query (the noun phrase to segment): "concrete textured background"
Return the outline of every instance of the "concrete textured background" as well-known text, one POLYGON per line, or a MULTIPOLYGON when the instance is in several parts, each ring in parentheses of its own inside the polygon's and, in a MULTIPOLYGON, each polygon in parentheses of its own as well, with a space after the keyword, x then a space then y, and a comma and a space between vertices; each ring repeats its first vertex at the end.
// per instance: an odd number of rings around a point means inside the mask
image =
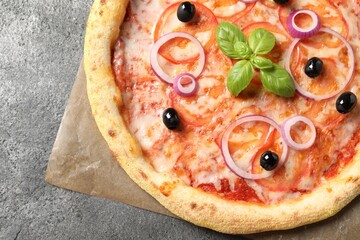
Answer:
POLYGON ((239 239, 239 237, 223 235, 206 229, 196 227, 183 221, 159 215, 111 201, 88 196, 56 188, 45 183, 44 176, 48 159, 82 55, 83 41, 87 17, 92 0, 0 0, 0 153, 0 239, 239 239))

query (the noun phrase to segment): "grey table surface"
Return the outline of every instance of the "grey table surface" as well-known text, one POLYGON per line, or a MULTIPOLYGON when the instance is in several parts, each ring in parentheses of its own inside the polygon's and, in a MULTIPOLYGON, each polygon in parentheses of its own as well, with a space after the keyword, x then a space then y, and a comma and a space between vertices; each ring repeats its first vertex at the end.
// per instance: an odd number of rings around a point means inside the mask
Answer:
POLYGON ((0 0, 0 151, 0 239, 239 239, 239 237, 223 235, 206 229, 196 227, 186 222, 146 211, 108 200, 88 196, 50 186, 43 180, 49 155, 53 145, 82 54, 86 22, 92 0, 0 0))

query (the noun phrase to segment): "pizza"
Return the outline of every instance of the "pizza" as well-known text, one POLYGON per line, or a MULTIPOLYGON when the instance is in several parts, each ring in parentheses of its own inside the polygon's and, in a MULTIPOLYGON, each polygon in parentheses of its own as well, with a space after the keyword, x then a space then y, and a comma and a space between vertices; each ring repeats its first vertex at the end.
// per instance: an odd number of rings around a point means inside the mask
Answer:
POLYGON ((241 234, 293 228, 325 219, 337 213, 360 193, 360 108, 356 106, 360 90, 360 2, 356 0, 347 1, 339 0, 274 0, 223 0, 219 1, 207 0, 185 1, 165 0, 95 0, 88 21, 85 42, 84 63, 87 80, 87 91, 94 118, 101 133, 119 164, 138 185, 174 214, 194 224, 226 233, 241 234))

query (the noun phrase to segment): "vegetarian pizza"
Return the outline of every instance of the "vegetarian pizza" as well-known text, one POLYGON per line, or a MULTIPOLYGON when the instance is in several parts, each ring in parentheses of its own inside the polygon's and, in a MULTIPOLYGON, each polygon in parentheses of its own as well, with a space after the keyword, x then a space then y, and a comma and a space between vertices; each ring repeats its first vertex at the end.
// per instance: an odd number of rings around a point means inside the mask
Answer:
POLYGON ((137 184, 173 213, 194 224, 226 233, 240 234, 292 228, 325 219, 335 214, 360 193, 360 109, 356 105, 360 90, 360 1, 320 0, 316 1, 302 0, 219 0, 178 1, 174 0, 95 0, 89 17, 85 42, 85 68, 87 79, 87 90, 93 115, 100 131, 120 165, 137 184))

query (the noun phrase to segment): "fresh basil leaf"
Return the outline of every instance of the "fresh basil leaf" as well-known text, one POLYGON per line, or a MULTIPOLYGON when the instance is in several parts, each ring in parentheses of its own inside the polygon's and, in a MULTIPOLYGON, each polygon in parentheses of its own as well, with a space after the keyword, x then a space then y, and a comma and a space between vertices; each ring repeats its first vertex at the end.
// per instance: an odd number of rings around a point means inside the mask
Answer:
POLYGON ((264 54, 268 53, 272 50, 275 45, 275 40, 276 42, 275 36, 270 32, 264 29, 260 28, 253 30, 248 39, 248 42, 250 47, 256 55, 257 54, 264 54))
POLYGON ((249 59, 252 55, 253 54, 251 49, 250 48, 246 43, 242 42, 236 42, 234 46, 235 51, 238 53, 241 59, 249 59))
POLYGON ((255 67, 259 69, 269 69, 273 68, 273 64, 272 61, 266 58, 259 56, 253 56, 250 60, 254 67, 255 67))
POLYGON ((279 96, 286 97, 293 97, 295 93, 295 85, 292 78, 288 72, 283 68, 277 64, 273 64, 273 68, 271 69, 261 69, 260 72, 260 79, 264 87, 269 91, 279 96))
POLYGON ((238 62, 237 62, 231 69, 228 75, 227 83, 227 87, 230 92, 235 96, 236 96, 243 90, 247 87, 251 80, 254 74, 254 69, 250 61, 246 60, 242 60, 238 62))
POLYGON ((219 47, 224 54, 229 57, 236 59, 240 59, 241 57, 237 51, 234 48, 235 43, 240 42, 246 42, 246 39, 244 35, 240 29, 236 26, 228 22, 222 22, 217 26, 216 33, 216 39, 219 47))

